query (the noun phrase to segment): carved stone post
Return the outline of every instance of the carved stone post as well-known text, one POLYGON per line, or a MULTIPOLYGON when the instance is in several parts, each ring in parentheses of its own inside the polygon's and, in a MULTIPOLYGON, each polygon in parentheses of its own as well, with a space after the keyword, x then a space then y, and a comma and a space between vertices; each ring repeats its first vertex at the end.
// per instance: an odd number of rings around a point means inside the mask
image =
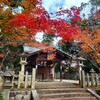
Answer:
POLYGON ((95 73, 94 69, 91 69, 90 74, 91 72, 91 86, 94 86, 95 84, 95 73))
POLYGON ((81 74, 82 71, 82 67, 84 67, 83 61, 87 59, 81 57, 77 57, 76 59, 78 67, 79 67, 79 84, 81 85, 82 78, 81 80, 82 77, 81 74))

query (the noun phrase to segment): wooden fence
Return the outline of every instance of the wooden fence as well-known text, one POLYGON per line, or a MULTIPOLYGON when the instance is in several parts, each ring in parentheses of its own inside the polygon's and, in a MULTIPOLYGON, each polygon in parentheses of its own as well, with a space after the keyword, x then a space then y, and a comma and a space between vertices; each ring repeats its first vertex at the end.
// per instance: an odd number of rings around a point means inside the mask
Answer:
POLYGON ((13 78, 12 83, 12 87, 23 88, 30 88, 34 89, 35 87, 35 70, 37 70, 33 68, 32 75, 29 75, 27 71, 24 76, 21 71, 20 73, 19 71, 19 75, 14 75, 13 78))
POLYGON ((95 73, 95 72, 92 68, 90 72, 91 73, 85 73, 83 69, 81 72, 81 84, 80 82, 81 87, 84 87, 82 88, 87 87, 99 86, 100 84, 100 74, 95 73))

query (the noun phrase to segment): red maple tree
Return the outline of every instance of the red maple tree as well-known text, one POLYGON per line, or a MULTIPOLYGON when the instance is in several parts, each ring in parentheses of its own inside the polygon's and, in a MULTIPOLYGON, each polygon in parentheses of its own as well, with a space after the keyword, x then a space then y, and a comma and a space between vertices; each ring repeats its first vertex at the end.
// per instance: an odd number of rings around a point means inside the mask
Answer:
MULTIPOLYGON (((77 34, 79 29, 77 25, 75 23, 80 20, 79 13, 80 15, 80 11, 75 7, 73 7, 69 10, 62 10, 56 13, 59 17, 60 13, 63 14, 67 13, 67 18, 69 15, 70 20, 75 24, 72 24, 72 25, 67 22, 63 19, 59 18, 55 19, 51 19, 49 14, 45 9, 44 7, 40 5, 41 6, 36 7, 36 9, 35 9, 31 12, 27 14, 19 14, 15 16, 7 23, 7 27, 5 31, 6 32, 10 31, 11 32, 17 31, 22 28, 27 29, 27 34, 31 37, 32 37, 38 33, 36 32, 43 32, 47 34, 54 34, 54 35, 62 37, 63 39, 69 41, 70 43, 73 38, 73 36, 77 34)), ((23 34, 19 32, 18 34, 21 36, 23 36, 23 34)))
MULTIPOLYGON (((70 10, 66 9, 67 10, 60 9, 60 11, 56 13, 56 16, 60 16, 66 14, 67 16, 65 17, 69 19, 71 23, 68 23, 65 19, 61 18, 52 19, 51 20, 50 15, 41 4, 40 2, 40 5, 39 5, 34 9, 27 13, 17 14, 19 15, 14 15, 12 19, 8 21, 6 30, 5 31, 6 35, 7 33, 11 33, 10 38, 14 38, 12 39, 18 41, 23 41, 29 45, 37 47, 41 46, 41 44, 37 44, 37 43, 35 44, 34 42, 32 43, 33 40, 35 35, 39 32, 44 32, 46 34, 52 34, 60 37, 64 40, 70 42, 71 42, 74 37, 75 34, 76 36, 79 30, 79 28, 77 24, 76 24, 80 19, 80 12, 77 7, 72 7, 70 10)), ((44 46, 41 47, 45 48, 45 44, 44 46)), ((49 57, 50 59, 52 58, 50 57, 49 57)), ((45 51, 44 48, 43 50, 45 51)))

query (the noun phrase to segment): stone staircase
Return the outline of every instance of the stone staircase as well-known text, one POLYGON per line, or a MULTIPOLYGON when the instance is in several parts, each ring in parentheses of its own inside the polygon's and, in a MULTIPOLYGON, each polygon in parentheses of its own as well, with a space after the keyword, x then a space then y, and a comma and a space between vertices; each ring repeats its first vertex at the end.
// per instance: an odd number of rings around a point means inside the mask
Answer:
POLYGON ((80 88, 79 85, 71 84, 72 83, 60 82, 38 82, 36 85, 37 94, 38 94, 40 100, 99 100, 97 99, 96 98, 96 97, 92 95, 88 92, 87 93, 86 89, 80 88))

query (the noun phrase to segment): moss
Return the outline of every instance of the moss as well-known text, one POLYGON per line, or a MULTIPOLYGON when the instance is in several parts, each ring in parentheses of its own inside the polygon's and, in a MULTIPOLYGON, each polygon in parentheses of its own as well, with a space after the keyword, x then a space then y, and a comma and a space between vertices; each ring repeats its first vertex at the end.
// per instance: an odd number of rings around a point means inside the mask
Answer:
POLYGON ((4 100, 2 93, 0 93, 0 100, 4 100))

